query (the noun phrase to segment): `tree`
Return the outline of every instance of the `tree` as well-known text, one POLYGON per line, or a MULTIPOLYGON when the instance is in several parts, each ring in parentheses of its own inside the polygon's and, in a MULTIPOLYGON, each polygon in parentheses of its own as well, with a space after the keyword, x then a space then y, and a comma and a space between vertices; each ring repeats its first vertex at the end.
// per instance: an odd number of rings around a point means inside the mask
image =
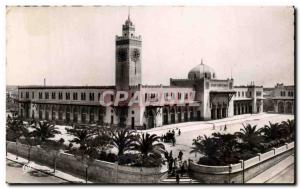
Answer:
POLYGON ((112 145, 118 149, 118 156, 122 156, 125 152, 129 150, 133 147, 134 137, 132 134, 133 132, 126 129, 120 129, 120 130, 113 132, 112 133, 112 145))
POLYGON ((235 134, 238 138, 242 140, 241 147, 245 150, 251 151, 258 152, 261 147, 261 143, 263 140, 263 138, 261 134, 261 130, 258 130, 256 125, 252 126, 249 124, 245 126, 243 124, 243 128, 240 129, 240 131, 235 133, 235 134))
POLYGON ((75 155, 76 159, 82 163, 84 165, 85 169, 85 176, 86 184, 88 181, 88 168, 92 165, 96 158, 97 158, 98 154, 95 144, 92 138, 88 138, 85 142, 86 142, 85 145, 80 148, 77 149, 74 155, 75 155))
POLYGON ((34 135, 40 139, 42 143, 43 142, 44 142, 50 138, 54 137, 57 134, 61 134, 60 131, 57 130, 54 125, 50 125, 48 122, 44 121, 39 121, 38 123, 37 121, 33 127, 35 129, 34 131, 34 135))
POLYGON ((281 125, 283 126, 283 127, 287 132, 288 137, 292 139, 293 141, 295 138, 295 121, 293 120, 289 120, 289 119, 286 121, 282 121, 281 125))
POLYGON ((69 141, 72 142, 73 142, 80 145, 79 149, 84 150, 86 147, 87 149, 87 143, 89 139, 93 136, 93 134, 90 130, 86 129, 66 129, 68 133, 74 136, 74 139, 69 141))
POLYGON ((37 138, 34 131, 30 131, 29 129, 24 127, 22 130, 22 137, 20 139, 21 142, 26 144, 27 146, 28 144, 28 164, 31 160, 31 151, 32 147, 40 144, 41 143, 40 138, 37 138))
POLYGON ((22 135, 22 131, 24 127, 23 122, 22 120, 10 119, 7 120, 6 129, 6 136, 7 140, 8 140, 16 142, 16 159, 18 159, 18 144, 19 140, 22 135))
POLYGON ((56 169, 56 163, 59 156, 63 151, 64 148, 65 150, 64 141, 61 137, 61 139, 57 141, 51 140, 46 141, 41 144, 41 149, 43 149, 45 151, 52 157, 53 161, 53 173, 55 173, 56 169))
POLYGON ((152 135, 151 135, 147 133, 143 133, 142 135, 136 135, 135 140, 135 141, 132 145, 132 149, 138 151, 140 154, 140 161, 142 162, 138 162, 143 166, 160 166, 163 162, 162 158, 162 154, 164 154, 165 150, 164 144, 160 143, 159 144, 160 139, 161 138, 154 134, 152 135))
POLYGON ((281 129, 282 129, 278 123, 273 123, 269 122, 269 125, 265 125, 261 130, 261 132, 263 135, 266 141, 273 141, 277 140, 281 138, 281 129))
POLYGON ((208 137, 205 135, 199 139, 193 141, 193 145, 192 149, 189 153, 199 153, 205 156, 199 159, 199 163, 201 163, 209 165, 225 165, 229 163, 233 163, 237 161, 239 155, 238 150, 239 150, 237 141, 235 135, 229 134, 214 133, 213 132, 212 137, 208 137))

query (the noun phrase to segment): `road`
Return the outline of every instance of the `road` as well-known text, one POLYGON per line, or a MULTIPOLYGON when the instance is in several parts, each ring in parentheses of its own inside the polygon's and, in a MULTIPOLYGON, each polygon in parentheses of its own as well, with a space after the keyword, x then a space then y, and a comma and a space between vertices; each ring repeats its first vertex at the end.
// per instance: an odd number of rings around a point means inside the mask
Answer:
POLYGON ((266 183, 282 183, 280 184, 287 183, 294 183, 294 171, 295 165, 293 164, 291 165, 281 172, 274 177, 268 180, 266 183))
POLYGON ((40 172, 41 171, 32 170, 28 172, 24 172, 23 169, 23 165, 19 164, 9 160, 6 160, 6 182, 10 184, 33 183, 44 183, 42 184, 51 183, 67 183, 67 181, 63 180, 53 176, 40 172))

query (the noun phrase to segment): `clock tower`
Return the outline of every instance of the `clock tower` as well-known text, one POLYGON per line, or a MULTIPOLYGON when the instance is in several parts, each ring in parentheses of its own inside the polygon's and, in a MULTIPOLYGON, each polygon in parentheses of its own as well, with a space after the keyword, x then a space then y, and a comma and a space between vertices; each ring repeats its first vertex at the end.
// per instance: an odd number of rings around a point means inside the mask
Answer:
POLYGON ((115 76, 116 86, 117 90, 127 90, 131 86, 136 86, 141 84, 141 49, 142 45, 141 36, 135 35, 135 27, 131 21, 129 16, 125 23, 122 27, 122 36, 116 36, 116 71, 115 76))

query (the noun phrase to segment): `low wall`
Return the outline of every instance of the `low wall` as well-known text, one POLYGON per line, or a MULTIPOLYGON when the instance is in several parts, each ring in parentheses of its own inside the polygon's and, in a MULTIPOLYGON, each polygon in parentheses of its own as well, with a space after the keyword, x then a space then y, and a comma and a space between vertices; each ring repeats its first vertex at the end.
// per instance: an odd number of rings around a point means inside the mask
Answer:
POLYGON ((294 153, 294 142, 287 144, 278 148, 274 148, 266 153, 260 154, 252 158, 245 161, 240 161, 239 163, 226 166, 209 166, 193 163, 195 162, 190 161, 189 166, 189 170, 192 177, 203 183, 241 183, 246 182, 261 173, 268 169, 287 157, 294 153))
MULTIPOLYGON (((151 168, 123 166, 113 163, 97 160, 95 160, 88 169, 88 176, 89 180, 93 182, 106 183, 158 183, 167 177, 167 172, 161 172, 161 168, 151 168)), ((61 153, 58 158, 56 162, 57 169, 62 171, 73 175, 78 177, 85 178, 85 168, 82 162, 77 160, 74 155, 69 154, 65 153, 61 153)), ((31 152, 31 160, 48 166, 52 168, 54 164, 53 158, 50 151, 46 151, 40 148, 36 147, 32 147, 31 152)), ((20 157, 28 158, 28 146, 18 143, 18 153, 20 157)), ((7 142, 7 151, 11 153, 16 154, 16 142, 7 142)))

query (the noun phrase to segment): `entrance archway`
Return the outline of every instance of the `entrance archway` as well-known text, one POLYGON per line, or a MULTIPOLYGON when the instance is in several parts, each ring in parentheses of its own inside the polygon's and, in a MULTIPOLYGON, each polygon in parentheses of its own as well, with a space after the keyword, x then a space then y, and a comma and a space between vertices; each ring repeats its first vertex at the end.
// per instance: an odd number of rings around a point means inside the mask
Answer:
POLYGON ((163 124, 166 125, 168 124, 168 112, 166 108, 164 108, 163 111, 163 124))
POLYGON ((188 120, 188 115, 187 108, 185 108, 184 111, 184 121, 187 122, 188 120))
POLYGON ((175 123, 175 112, 174 108, 172 108, 170 114, 171 112, 171 123, 175 123))
POLYGON ((293 112, 292 108, 293 110, 292 103, 291 102, 287 102, 286 105, 286 113, 288 114, 292 114, 293 112))
POLYGON ((151 109, 148 113, 148 127, 149 129, 154 128, 154 116, 152 111, 151 109))
POLYGON ((281 101, 279 101, 278 104, 278 113, 284 113, 284 103, 281 101))

